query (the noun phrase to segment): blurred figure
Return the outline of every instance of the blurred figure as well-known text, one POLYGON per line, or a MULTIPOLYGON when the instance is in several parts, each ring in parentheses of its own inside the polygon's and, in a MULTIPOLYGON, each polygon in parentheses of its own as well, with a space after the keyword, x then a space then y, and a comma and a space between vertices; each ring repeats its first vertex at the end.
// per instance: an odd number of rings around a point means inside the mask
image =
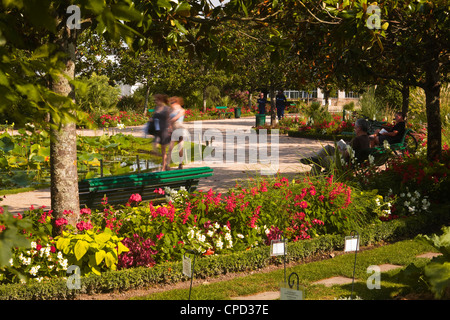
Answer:
POLYGON ((257 100, 257 102, 259 110, 259 114, 265 114, 266 112, 266 107, 267 99, 265 97, 263 91, 262 93, 261 91, 260 96, 257 100))
MULTIPOLYGON (((183 124, 185 112, 185 109, 183 108, 184 102, 181 97, 170 97, 169 101, 171 108, 171 112, 169 117, 169 121, 171 126, 171 137, 176 130, 176 136, 178 136, 178 142, 179 164, 178 169, 183 169, 183 142, 184 128, 183 124)), ((170 166, 172 151, 176 142, 176 138, 171 139, 168 154, 168 163, 170 166)))
POLYGON ((167 154, 166 151, 167 147, 170 143, 171 136, 169 131, 170 127, 169 118, 171 110, 169 106, 168 96, 164 94, 155 94, 154 97, 154 101, 156 106, 153 115, 152 119, 149 120, 153 122, 155 140, 154 141, 155 145, 160 144, 161 148, 162 162, 162 171, 168 170, 167 154))
POLYGON ((283 90, 280 90, 276 96, 276 104, 277 114, 278 120, 281 120, 284 116, 284 112, 287 101, 286 97, 283 92, 283 90))

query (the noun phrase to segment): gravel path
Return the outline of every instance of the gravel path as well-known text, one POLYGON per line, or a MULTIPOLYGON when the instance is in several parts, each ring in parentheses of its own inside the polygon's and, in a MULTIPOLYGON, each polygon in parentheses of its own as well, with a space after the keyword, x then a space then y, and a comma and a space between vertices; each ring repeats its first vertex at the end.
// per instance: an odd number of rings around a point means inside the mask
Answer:
MULTIPOLYGON (((214 176, 199 181, 199 189, 208 191, 211 187, 214 191, 225 193, 230 187, 234 187, 237 181, 276 172, 288 176, 293 176, 299 173, 308 171, 310 167, 299 163, 299 158, 310 156, 327 142, 300 138, 292 138, 285 135, 279 135, 277 141, 267 134, 265 143, 263 135, 256 135, 249 138, 251 127, 255 125, 255 117, 246 117, 246 118, 199 121, 185 123, 185 127, 189 130, 192 142, 211 140, 207 137, 214 136, 211 147, 211 157, 202 159, 185 165, 185 168, 193 167, 208 166, 214 169, 214 176), (263 156, 267 149, 267 158, 271 164, 265 164, 252 158, 258 155, 258 159, 263 156), (233 136, 246 137, 246 142, 240 141, 232 143, 228 139, 233 136), (242 160, 238 160, 238 155, 242 155, 242 160)), ((45 206, 50 209, 50 189, 34 191, 11 195, 6 195, 0 203, 3 206, 8 206, 9 211, 15 213, 22 212, 32 206, 37 207, 45 206)), ((125 134, 131 134, 144 138, 143 126, 125 128, 121 131, 125 134)), ((78 135, 101 135, 104 131, 79 130, 78 135)))

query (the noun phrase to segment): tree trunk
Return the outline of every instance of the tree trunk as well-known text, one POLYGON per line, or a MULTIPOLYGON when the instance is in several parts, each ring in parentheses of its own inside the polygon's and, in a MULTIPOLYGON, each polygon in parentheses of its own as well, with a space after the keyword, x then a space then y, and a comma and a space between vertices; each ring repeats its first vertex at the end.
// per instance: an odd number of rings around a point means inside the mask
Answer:
MULTIPOLYGON (((75 225, 78 218, 80 209, 79 202, 78 180, 77 169, 77 153, 76 124, 71 122, 64 122, 61 120, 56 124, 52 118, 53 125, 51 131, 50 153, 51 159, 51 206, 55 219, 64 218, 68 220, 69 224, 75 225), (64 214, 65 210, 74 212, 68 216, 64 214)), ((59 45, 61 51, 66 54, 65 67, 62 75, 52 83, 52 90, 57 94, 64 96, 69 96, 73 95, 73 91, 68 79, 74 79, 75 69, 75 55, 76 39, 75 35, 64 35, 55 42, 59 45)), ((55 228, 55 234, 59 234, 62 231, 55 228)))
POLYGON ((270 125, 273 126, 276 124, 276 121, 275 121, 277 113, 276 115, 276 112, 277 108, 275 100, 275 90, 272 86, 269 90, 270 90, 270 125))
POLYGON ((407 85, 403 85, 401 92, 402 94, 402 112, 406 119, 409 109, 409 105, 410 91, 410 87, 407 85))
POLYGON ((440 89, 441 85, 440 78, 438 57, 434 56, 432 60, 426 65, 426 82, 424 87, 426 98, 426 106, 427 122, 428 126, 427 131, 427 158, 430 160, 439 159, 441 155, 442 142, 441 129, 440 102, 440 89))
POLYGON ((203 90, 203 113, 206 113, 207 106, 207 102, 206 91, 207 87, 205 86, 203 90))
POLYGON ((145 99, 144 106, 145 110, 144 111, 144 116, 146 116, 148 112, 148 105, 150 89, 150 85, 148 83, 148 79, 147 81, 145 95, 145 99))

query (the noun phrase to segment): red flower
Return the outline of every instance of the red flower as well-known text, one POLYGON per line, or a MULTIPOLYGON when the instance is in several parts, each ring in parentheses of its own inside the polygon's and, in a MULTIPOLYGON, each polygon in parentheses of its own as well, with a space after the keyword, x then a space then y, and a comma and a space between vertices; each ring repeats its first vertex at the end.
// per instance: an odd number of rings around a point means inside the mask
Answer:
POLYGON ((91 214, 91 210, 88 208, 83 208, 80 210, 80 214, 82 215, 84 214, 89 215, 91 214))
POLYGON ((128 201, 129 203, 133 202, 137 202, 137 203, 142 201, 142 199, 141 195, 137 194, 132 194, 129 199, 128 201))
POLYGON ((161 240, 164 235, 164 233, 160 233, 159 235, 156 235, 156 238, 159 240, 161 240))
POLYGON ((60 218, 55 220, 55 225, 58 227, 60 227, 68 224, 68 221, 64 218, 60 218))

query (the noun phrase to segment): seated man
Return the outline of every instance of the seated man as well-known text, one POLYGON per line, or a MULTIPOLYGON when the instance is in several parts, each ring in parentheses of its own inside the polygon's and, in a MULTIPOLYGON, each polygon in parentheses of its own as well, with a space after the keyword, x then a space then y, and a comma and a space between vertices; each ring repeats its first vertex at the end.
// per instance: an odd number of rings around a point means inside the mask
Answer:
MULTIPOLYGON (((355 123, 354 129, 356 134, 356 137, 352 139, 349 145, 353 150, 356 158, 359 162, 365 160, 368 156, 367 150, 370 148, 370 144, 369 137, 367 133, 368 129, 368 124, 366 120, 362 119, 358 119, 355 123)), ((331 165, 335 160, 335 149, 333 146, 327 145, 317 153, 314 157, 301 159, 300 162, 304 164, 308 164, 313 165, 311 172, 311 174, 318 174, 321 172, 321 168, 330 169, 331 165)), ((345 160, 348 161, 350 157, 346 146, 339 146, 338 144, 338 149, 342 155, 345 160)))
POLYGON ((385 140, 390 144, 399 143, 401 141, 406 129, 406 125, 404 120, 404 116, 402 112, 397 112, 394 117, 395 124, 392 128, 386 127, 383 129, 376 130, 374 134, 370 136, 371 142, 371 147, 378 145, 383 145, 385 140))

